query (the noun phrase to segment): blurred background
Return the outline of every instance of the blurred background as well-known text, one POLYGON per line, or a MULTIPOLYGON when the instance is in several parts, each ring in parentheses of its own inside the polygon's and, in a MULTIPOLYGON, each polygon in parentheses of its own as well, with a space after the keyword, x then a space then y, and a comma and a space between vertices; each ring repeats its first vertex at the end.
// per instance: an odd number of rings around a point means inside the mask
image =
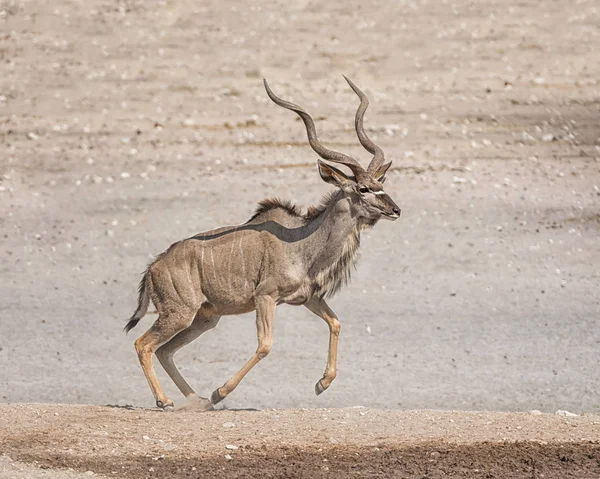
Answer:
MULTIPOLYGON (((600 411, 600 238, 600 8, 597 1, 366 1, 326 2, 106 1, 0 1, 0 402, 61 402, 155 406, 132 344, 157 316, 149 315, 127 337, 121 330, 136 306, 138 280, 151 259, 175 241, 215 227, 245 222, 261 198, 278 196, 308 207, 331 189, 318 178, 315 153, 307 146, 304 127, 294 114, 270 103, 261 84, 264 76, 278 95, 302 105, 315 117, 322 142, 367 162, 370 158, 357 141, 352 124, 358 101, 341 76, 346 73, 372 100, 365 122, 369 134, 394 162, 385 187, 404 212, 399 222, 382 222, 362 235, 362 258, 350 285, 329 302, 342 321, 337 380, 318 398, 312 391, 326 364, 328 326, 302 307, 281 306, 276 311, 274 349, 223 403, 228 408, 371 406, 389 408, 600 411)), ((253 314, 228 318, 175 356, 182 372, 199 394, 208 395, 239 369, 257 347, 253 314)), ((157 363, 159 380, 176 403, 183 399, 157 363)))

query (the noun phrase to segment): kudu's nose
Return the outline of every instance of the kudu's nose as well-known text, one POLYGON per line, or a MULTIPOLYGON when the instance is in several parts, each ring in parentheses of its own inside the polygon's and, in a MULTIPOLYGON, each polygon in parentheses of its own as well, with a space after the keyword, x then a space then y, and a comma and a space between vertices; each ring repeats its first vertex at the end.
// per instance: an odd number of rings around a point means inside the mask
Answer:
POLYGON ((401 213, 401 211, 398 207, 394 207, 392 210, 394 214, 398 215, 399 217, 401 213))

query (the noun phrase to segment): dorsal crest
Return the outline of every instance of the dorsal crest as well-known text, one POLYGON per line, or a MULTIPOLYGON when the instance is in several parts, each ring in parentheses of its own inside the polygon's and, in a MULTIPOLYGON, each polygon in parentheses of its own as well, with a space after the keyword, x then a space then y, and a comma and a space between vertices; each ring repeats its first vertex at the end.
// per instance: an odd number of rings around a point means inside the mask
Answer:
POLYGON ((276 209, 282 209, 288 214, 293 217, 303 217, 300 209, 295 205, 289 201, 276 198, 269 198, 263 200, 259 202, 257 207, 254 213, 251 217, 247 222, 253 221, 253 220, 262 215, 276 209))

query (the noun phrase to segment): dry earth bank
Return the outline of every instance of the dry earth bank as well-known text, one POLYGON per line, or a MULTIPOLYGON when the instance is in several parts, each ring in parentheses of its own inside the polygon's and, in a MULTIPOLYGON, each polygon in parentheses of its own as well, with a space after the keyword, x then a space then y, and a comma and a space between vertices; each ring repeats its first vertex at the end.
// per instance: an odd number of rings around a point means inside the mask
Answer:
MULTIPOLYGON (((479 412, 378 410, 365 408, 293 410, 234 411, 226 410, 209 413, 164 413, 154 410, 72 405, 0 404, 0 451, 15 461, 33 463, 43 468, 72 468, 83 473, 125 478, 184 477, 366 477, 430 478, 452 477, 473 478, 590 478, 600 476, 600 415, 569 417, 548 414, 479 412)), ((5 459, 0 464, 0 472, 18 468, 5 459)))

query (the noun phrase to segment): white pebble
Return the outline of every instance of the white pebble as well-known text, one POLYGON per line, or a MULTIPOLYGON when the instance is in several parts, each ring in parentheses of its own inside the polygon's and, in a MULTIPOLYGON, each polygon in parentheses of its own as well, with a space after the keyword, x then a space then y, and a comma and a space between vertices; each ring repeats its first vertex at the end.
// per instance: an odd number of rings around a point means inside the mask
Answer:
POLYGON ((542 140, 545 142, 550 142, 554 140, 555 138, 553 134, 549 133, 542 136, 542 140))
POLYGON ((580 415, 573 413, 572 413, 566 410, 557 410, 555 414, 560 416, 569 417, 577 417, 580 415))

